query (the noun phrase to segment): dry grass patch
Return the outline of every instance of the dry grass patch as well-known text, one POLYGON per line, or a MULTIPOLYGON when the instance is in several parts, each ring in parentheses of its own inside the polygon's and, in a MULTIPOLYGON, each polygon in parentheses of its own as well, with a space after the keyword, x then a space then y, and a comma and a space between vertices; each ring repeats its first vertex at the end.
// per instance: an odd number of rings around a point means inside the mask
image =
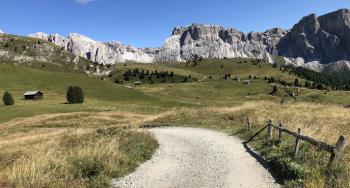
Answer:
POLYGON ((14 120, 0 125, 0 187, 109 187, 111 178, 120 177, 132 171, 142 162, 150 158, 158 145, 155 139, 149 133, 133 128, 144 119, 150 119, 147 116, 135 114, 122 114, 114 112, 78 112, 80 113, 60 114, 54 114, 14 120))

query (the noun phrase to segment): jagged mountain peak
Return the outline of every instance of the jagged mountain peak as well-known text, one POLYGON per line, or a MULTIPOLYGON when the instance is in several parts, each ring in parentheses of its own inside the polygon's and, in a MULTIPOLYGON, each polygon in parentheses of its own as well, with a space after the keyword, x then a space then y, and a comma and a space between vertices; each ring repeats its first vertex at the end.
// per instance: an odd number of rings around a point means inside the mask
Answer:
POLYGON ((207 25, 195 23, 183 27, 179 26, 174 28, 170 37, 165 40, 161 48, 155 48, 139 49, 129 45, 125 45, 117 41, 107 42, 99 42, 85 36, 76 33, 72 33, 65 37, 58 35, 49 35, 42 33, 38 33, 33 36, 47 40, 56 44, 75 54, 103 64, 111 64, 119 62, 132 61, 143 62, 166 61, 177 61, 182 62, 194 59, 199 57, 208 58, 228 58, 243 57, 264 59, 270 63, 274 63, 275 56, 284 56, 285 62, 300 66, 306 66, 319 71, 323 68, 323 64, 334 63, 345 61, 350 61, 350 9, 341 9, 321 16, 314 14, 308 15, 304 17, 290 29, 275 28, 269 29, 264 32, 253 32, 245 33, 233 28, 227 28, 217 25, 207 25))
POLYGON ((333 19, 337 20, 335 19, 340 19, 345 21, 349 21, 350 11, 350 9, 344 8, 345 9, 340 9, 336 11, 325 14, 319 17, 322 18, 333 19))
POLYGON ((350 22, 350 13, 349 9, 340 9, 340 10, 317 17, 314 13, 301 19, 298 23, 294 25, 290 32, 281 40, 277 46, 278 51, 278 55, 290 58, 295 58, 300 57, 304 58, 306 62, 317 61, 324 64, 341 60, 350 60, 350 28, 348 23, 350 22))

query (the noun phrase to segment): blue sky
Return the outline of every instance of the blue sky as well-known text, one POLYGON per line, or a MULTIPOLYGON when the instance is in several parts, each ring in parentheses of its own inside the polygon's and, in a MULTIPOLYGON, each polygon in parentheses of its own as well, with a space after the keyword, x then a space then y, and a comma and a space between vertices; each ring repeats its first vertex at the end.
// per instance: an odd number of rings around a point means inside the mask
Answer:
POLYGON ((192 23, 215 24, 221 25, 225 27, 233 27, 245 32, 256 31, 264 31, 269 28, 275 27, 290 28, 299 20, 304 16, 311 13, 322 14, 336 10, 340 8, 350 8, 350 0, 237 0, 0 0, 0 29, 8 33, 24 35, 35 32, 40 31, 48 33, 57 33, 65 35, 71 32, 79 33, 100 41, 118 40, 124 43, 133 45, 139 47, 155 47, 160 46, 165 38, 169 37, 174 26, 184 26, 192 23))

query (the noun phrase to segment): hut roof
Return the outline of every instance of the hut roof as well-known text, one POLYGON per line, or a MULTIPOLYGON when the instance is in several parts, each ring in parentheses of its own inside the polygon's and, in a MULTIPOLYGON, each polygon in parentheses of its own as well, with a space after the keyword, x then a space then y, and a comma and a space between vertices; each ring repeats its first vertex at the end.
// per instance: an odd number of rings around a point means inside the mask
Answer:
POLYGON ((30 95, 34 95, 39 93, 43 94, 42 93, 41 91, 28 91, 24 93, 24 96, 30 95))

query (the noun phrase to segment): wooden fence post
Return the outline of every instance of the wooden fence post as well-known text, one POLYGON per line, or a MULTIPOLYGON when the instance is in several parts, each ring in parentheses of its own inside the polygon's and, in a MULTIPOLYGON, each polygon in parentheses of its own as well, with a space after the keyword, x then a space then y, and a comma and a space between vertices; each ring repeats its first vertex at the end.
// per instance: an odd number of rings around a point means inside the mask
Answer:
MULTIPOLYGON (((295 157, 298 153, 299 148, 300 144, 300 141, 297 137, 296 140, 294 151, 294 155, 295 157)), ((302 133, 301 132, 301 130, 299 127, 298 129, 298 134, 302 133)))
POLYGON ((272 121, 270 119, 268 122, 268 139, 267 137, 268 141, 268 144, 271 144, 272 142, 272 127, 273 129, 272 125, 272 121))
MULTIPOLYGON (((280 143, 282 138, 282 131, 279 129, 278 139, 278 143, 280 143)), ((279 125, 279 128, 282 128, 283 126, 283 125, 281 122, 279 125)))
POLYGON ((335 148, 331 155, 329 163, 329 167, 330 166, 336 163, 340 158, 340 157, 344 150, 346 146, 346 141, 345 137, 341 135, 338 140, 335 146, 335 148))
POLYGON ((249 132, 251 129, 251 124, 249 116, 247 118, 247 128, 249 132))

